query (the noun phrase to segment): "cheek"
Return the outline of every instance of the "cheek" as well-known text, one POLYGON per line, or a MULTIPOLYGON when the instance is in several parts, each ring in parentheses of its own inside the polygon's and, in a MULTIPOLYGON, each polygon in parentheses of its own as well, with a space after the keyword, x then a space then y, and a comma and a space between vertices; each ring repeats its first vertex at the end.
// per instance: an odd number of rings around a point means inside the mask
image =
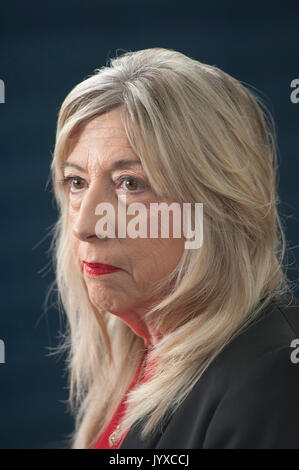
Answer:
POLYGON ((79 211, 80 209, 81 204, 82 200, 82 196, 79 192, 79 194, 71 194, 70 192, 69 197, 69 211, 72 212, 79 211))
MULTIPOLYGON (((163 223, 159 216, 158 227, 158 238, 148 238, 149 244, 147 250, 148 261, 153 267, 154 277, 161 278, 168 275, 177 265, 184 251, 184 246, 185 240, 183 234, 182 223, 178 220, 174 220, 173 213, 170 211, 168 223, 166 216, 163 223), (173 230, 178 234, 182 238, 175 238, 173 230), (163 238, 164 235, 167 238, 163 238)), ((151 222, 150 216, 148 216, 148 228, 151 222)))
MULTIPOLYGON (((146 223, 147 229, 147 238, 139 238, 133 239, 128 237, 125 242, 126 246, 125 250, 130 260, 131 267, 131 271, 136 282, 143 284, 149 281, 159 280, 166 276, 176 267, 180 260, 184 251, 184 247, 185 239, 183 235, 183 224, 176 222, 181 238, 174 238, 173 233, 173 227, 174 225, 172 212, 170 212, 169 223, 164 224, 164 228, 169 226, 168 238, 162 238, 162 227, 161 218, 160 216, 157 223, 158 231, 158 238, 150 238, 150 227, 152 223, 149 206, 147 212, 139 220, 146 223)), ((165 236, 168 234, 166 230, 165 236)))
POLYGON ((151 250, 151 255, 150 259, 152 264, 155 275, 159 278, 166 276, 176 267, 180 260, 184 250, 184 240, 179 239, 168 238, 170 239, 158 239, 155 244, 153 242, 151 250))
POLYGON ((76 204, 70 200, 68 210, 68 217, 69 225, 72 226, 73 226, 78 215, 80 210, 80 204, 76 204))
POLYGON ((136 283, 143 288, 147 288, 150 284, 152 282, 160 280, 167 276, 178 264, 184 251, 184 240, 180 239, 149 239, 143 239, 139 238, 135 240, 128 240, 128 244, 125 250, 130 260, 131 270, 132 275, 136 283))
POLYGON ((75 211, 70 208, 69 210, 68 217, 69 237, 71 248, 73 253, 76 257, 78 256, 79 248, 79 244, 80 242, 78 238, 74 236, 73 231, 73 227, 75 223, 76 217, 75 211))
POLYGON ((70 241, 70 249, 75 262, 77 266, 81 273, 82 273, 83 266, 81 265, 80 260, 80 253, 79 240, 71 234, 69 239, 70 241))

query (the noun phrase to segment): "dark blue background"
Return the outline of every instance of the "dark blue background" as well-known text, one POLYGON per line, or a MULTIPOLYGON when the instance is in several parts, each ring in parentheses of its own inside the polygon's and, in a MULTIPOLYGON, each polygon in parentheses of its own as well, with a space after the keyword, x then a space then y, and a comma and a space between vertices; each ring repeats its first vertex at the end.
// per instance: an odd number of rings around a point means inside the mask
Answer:
MULTIPOLYGON (((0 448, 39 448, 64 446, 63 440, 73 427, 73 421, 66 407, 67 385, 63 358, 48 356, 48 348, 58 344, 59 316, 54 305, 44 316, 43 307, 46 290, 53 279, 53 274, 48 265, 50 259, 47 254, 51 238, 46 235, 54 224, 57 215, 50 187, 46 188, 54 142, 58 110, 66 94, 77 84, 93 72, 95 68, 105 65, 108 58, 124 51, 155 47, 164 47, 180 51, 196 59, 219 67, 240 80, 260 90, 273 113, 277 124, 280 155, 280 194, 289 246, 297 245, 299 228, 298 145, 299 104, 292 104, 290 100, 290 82, 299 76, 298 64, 299 16, 298 2, 250 2, 228 1, 190 2, 139 0, 109 0, 94 2, 51 2, 49 7, 41 6, 40 2, 14 2, 0 8, 0 77, 6 84, 6 104, 0 104, 1 197, 3 202, 1 210, 1 302, 0 335, 6 345, 6 363, 0 365, 0 448)), ((295 248, 289 258, 291 280, 298 276, 296 259, 299 250, 295 248)))

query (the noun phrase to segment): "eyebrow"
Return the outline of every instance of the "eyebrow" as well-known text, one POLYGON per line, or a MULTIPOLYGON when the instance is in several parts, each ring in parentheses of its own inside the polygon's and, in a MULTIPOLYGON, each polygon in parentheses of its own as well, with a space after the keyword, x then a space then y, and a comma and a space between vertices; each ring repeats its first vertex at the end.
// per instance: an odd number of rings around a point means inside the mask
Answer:
MULTIPOLYGON (((121 159, 112 163, 112 164, 109 169, 113 170, 121 168, 128 166, 137 165, 141 165, 141 161, 136 159, 132 160, 121 159)), ((61 165, 61 169, 62 171, 66 168, 71 167, 69 168, 74 168, 80 171, 85 172, 86 172, 83 168, 78 165, 77 164, 66 161, 61 165)))

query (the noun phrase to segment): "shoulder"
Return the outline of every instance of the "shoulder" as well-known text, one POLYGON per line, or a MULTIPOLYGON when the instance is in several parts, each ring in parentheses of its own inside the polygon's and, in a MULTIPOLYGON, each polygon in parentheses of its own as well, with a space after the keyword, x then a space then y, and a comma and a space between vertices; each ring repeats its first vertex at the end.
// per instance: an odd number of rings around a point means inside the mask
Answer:
POLYGON ((244 380, 248 380, 251 376, 248 372, 260 367, 265 367, 270 366, 276 356, 287 358, 287 362, 292 363, 290 358, 296 346, 296 339, 299 339, 299 302, 296 298, 282 297, 276 300, 272 300, 270 304, 262 311, 256 319, 247 326, 245 330, 240 333, 227 344, 211 365, 211 374, 214 370, 218 372, 218 367, 228 372, 222 378, 226 377, 229 381, 228 385, 232 383, 237 379, 240 380, 244 375, 244 380), (236 372, 238 372, 238 376, 236 378, 236 372))
POLYGON ((142 443, 136 430, 131 430, 124 442, 124 448, 159 448, 163 449, 230 448, 299 448, 299 302, 295 299, 291 302, 284 297, 270 303, 251 324, 232 339, 215 358, 174 413, 168 417, 150 439, 142 443))
POLYGON ((289 348, 285 347, 264 355, 256 365, 247 368, 246 373, 232 383, 222 396, 218 403, 212 418, 207 428, 203 445, 204 448, 299 448, 299 409, 298 405, 299 389, 299 363, 291 362, 289 348))
POLYGON ((299 448, 299 340, 297 348, 291 346, 293 341, 299 339, 299 308, 298 301, 289 302, 283 299, 276 301, 272 301, 248 327, 228 343, 209 366, 167 424, 165 431, 159 442, 159 447, 168 446, 186 448, 299 448), (183 434, 177 430, 183 430, 183 434))
POLYGON ((204 448, 299 448, 299 408, 298 404, 299 390, 299 304, 295 298, 291 303, 280 301, 273 301, 263 313, 260 318, 231 343, 215 363, 211 376, 217 375, 222 378, 217 383, 222 392, 206 432, 204 443, 204 448))

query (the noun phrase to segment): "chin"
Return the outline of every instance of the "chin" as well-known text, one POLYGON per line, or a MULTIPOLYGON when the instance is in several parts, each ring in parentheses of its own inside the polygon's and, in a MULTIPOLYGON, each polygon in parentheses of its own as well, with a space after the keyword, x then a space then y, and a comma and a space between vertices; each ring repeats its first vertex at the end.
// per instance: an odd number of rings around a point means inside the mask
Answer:
POLYGON ((130 309, 129 306, 125 305, 124 302, 119 302, 119 300, 115 300, 115 298, 110 300, 106 297, 107 298, 101 298, 98 296, 90 296, 90 300, 96 307, 112 314, 121 315, 123 314, 130 309))

